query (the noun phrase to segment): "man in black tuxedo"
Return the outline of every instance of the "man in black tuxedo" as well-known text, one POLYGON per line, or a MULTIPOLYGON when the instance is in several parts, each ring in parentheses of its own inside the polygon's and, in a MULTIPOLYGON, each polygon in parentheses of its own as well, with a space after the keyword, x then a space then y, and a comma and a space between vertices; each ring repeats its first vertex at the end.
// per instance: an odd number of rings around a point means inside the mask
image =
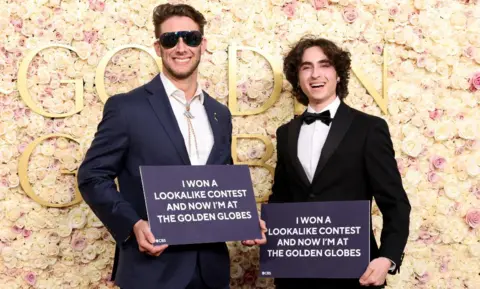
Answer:
POLYGON ((300 103, 308 106, 307 110, 299 117, 280 127, 277 131, 277 148, 278 158, 270 202, 297 202, 363 200, 375 200, 383 216, 383 225, 380 248, 376 243, 371 227, 371 261, 361 279, 275 279, 277 289, 360 288, 364 286, 384 287, 387 274, 396 274, 400 268, 409 232, 409 217, 411 208, 405 192, 394 156, 395 154, 391 140, 387 123, 381 118, 363 113, 350 107, 343 102, 348 93, 348 85, 350 66, 350 55, 328 40, 319 38, 304 38, 298 42, 285 58, 284 69, 286 77, 293 87, 293 93, 300 103))

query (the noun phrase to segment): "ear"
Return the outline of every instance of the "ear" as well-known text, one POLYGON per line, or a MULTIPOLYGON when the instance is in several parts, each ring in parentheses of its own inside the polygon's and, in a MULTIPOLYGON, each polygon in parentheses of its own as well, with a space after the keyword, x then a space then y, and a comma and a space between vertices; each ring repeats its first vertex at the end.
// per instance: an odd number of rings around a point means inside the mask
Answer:
POLYGON ((158 57, 161 57, 162 53, 162 49, 163 49, 160 44, 159 41, 155 41, 154 45, 155 51, 158 57))
POLYGON ((201 48, 201 54, 203 55, 207 48, 207 40, 205 37, 202 39, 201 48))

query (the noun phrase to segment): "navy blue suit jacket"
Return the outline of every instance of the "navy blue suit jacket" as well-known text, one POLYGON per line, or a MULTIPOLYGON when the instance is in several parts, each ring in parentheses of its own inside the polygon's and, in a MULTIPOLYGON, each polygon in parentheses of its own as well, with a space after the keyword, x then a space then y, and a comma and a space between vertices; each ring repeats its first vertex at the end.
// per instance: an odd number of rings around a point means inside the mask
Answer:
MULTIPOLYGON (((157 75, 151 82, 127 93, 110 97, 105 104, 103 116, 93 141, 78 172, 78 183, 80 191, 85 201, 113 236, 117 244, 112 277, 117 285, 124 288, 161 289, 181 289, 185 287, 194 273, 195 267, 198 261, 205 284, 213 288, 225 288, 229 282, 229 253, 225 243, 217 243, 193 245, 169 246, 158 258, 139 251, 132 226, 139 220, 147 217, 139 170, 139 165, 191 165, 183 138, 160 77, 157 75), (118 177, 119 192, 114 181, 118 177)), ((206 164, 232 164, 231 153, 231 139, 232 129, 231 114, 227 107, 218 102, 204 92, 204 104, 214 136, 214 144, 206 164)))

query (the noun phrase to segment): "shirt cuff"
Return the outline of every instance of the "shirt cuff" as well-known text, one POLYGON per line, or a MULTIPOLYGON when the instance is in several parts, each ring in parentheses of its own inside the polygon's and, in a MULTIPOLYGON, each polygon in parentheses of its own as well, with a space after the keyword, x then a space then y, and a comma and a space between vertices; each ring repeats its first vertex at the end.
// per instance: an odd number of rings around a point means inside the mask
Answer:
POLYGON ((396 266, 395 262, 391 261, 393 260, 387 259, 390 260, 391 264, 392 264, 390 268, 389 267, 389 272, 393 272, 395 270, 396 266))

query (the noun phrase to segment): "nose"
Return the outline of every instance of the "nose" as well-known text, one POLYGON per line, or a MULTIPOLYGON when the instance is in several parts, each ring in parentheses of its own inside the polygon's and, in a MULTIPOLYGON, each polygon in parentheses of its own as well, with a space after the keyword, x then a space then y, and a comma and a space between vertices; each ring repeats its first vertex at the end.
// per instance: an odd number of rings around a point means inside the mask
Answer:
POLYGON ((311 77, 315 79, 319 78, 321 75, 321 69, 318 67, 313 67, 312 72, 312 73, 311 77))
POLYGON ((186 47, 187 49, 185 42, 184 44, 183 38, 180 37, 178 42, 176 48, 178 52, 182 52, 186 51, 186 47))

